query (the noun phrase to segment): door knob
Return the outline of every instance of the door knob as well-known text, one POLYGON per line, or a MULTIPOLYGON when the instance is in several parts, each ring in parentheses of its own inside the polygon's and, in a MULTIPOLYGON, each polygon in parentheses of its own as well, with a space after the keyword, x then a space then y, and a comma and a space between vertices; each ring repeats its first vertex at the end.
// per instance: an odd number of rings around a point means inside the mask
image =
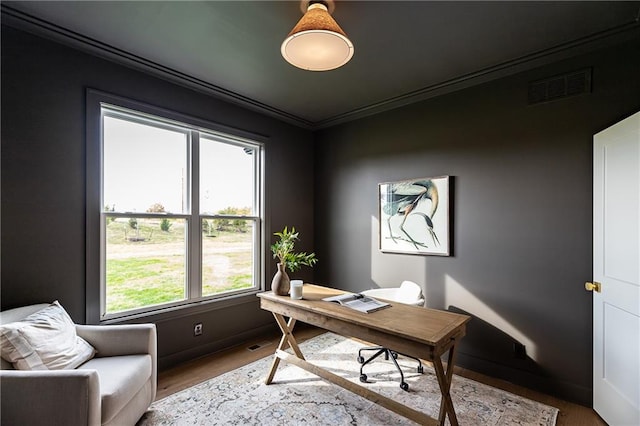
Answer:
POLYGON ((602 285, 598 282, 586 282, 585 285, 585 289, 588 291, 595 291, 599 293, 601 292, 602 285))

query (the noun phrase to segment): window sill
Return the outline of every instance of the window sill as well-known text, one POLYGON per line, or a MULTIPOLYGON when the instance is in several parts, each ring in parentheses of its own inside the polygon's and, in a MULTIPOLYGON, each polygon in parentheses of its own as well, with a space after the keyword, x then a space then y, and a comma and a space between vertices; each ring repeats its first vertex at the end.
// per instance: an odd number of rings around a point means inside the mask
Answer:
POLYGON ((220 298, 185 303, 181 305, 162 308, 156 310, 138 313, 133 314, 116 318, 111 318, 100 321, 101 325, 125 324, 130 323, 150 322, 155 323, 197 314, 199 313, 222 309, 249 303, 254 303, 258 301, 257 294, 264 290, 256 290, 249 293, 245 293, 241 295, 236 295, 220 298))

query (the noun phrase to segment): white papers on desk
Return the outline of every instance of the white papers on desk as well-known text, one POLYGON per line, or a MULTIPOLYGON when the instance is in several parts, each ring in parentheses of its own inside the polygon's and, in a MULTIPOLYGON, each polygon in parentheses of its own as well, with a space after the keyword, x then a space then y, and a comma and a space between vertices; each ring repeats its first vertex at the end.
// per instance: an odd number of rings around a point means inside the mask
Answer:
POLYGON ((343 306, 365 313, 368 313, 390 306, 389 304, 370 297, 359 294, 346 293, 340 295, 323 298, 322 301, 336 302, 343 306))

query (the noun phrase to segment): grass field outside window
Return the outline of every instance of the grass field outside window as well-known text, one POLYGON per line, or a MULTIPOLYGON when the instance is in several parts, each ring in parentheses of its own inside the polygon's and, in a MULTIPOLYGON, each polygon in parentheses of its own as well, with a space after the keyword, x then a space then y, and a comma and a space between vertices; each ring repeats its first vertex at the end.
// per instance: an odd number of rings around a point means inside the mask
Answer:
MULTIPOLYGON (((186 282, 185 221, 180 219, 171 220, 168 231, 162 231, 161 226, 162 219, 157 218, 147 219, 137 218, 137 229, 132 228, 129 218, 110 218, 107 226, 106 293, 107 312, 116 312, 179 301, 187 299, 186 282)), ((251 228, 240 230, 220 230, 203 232, 202 245, 203 260, 202 269, 202 296, 209 296, 252 287, 253 249, 251 228)))

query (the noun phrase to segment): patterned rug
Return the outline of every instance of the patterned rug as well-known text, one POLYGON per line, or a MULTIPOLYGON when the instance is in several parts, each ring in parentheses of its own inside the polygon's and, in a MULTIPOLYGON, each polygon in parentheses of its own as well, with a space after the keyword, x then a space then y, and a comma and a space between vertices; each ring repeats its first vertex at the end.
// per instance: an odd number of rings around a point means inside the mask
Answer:
MULTIPOLYGON (((272 384, 268 386, 263 383, 273 358, 270 356, 154 402, 137 426, 184 425, 387 425, 411 425, 415 423, 335 385, 329 383, 293 365, 281 362, 272 384)), ((455 375, 453 379, 451 394, 460 425, 537 425, 551 426, 556 424, 558 409, 455 375)), ((380 359, 364 367, 370 383, 364 385, 379 393, 437 418, 441 395, 433 369, 426 364, 424 374, 417 373, 415 361, 401 356, 397 359, 405 374, 405 379, 410 388, 408 392, 400 390, 397 372, 391 361, 380 359)), ((356 360, 359 343, 331 333, 326 333, 300 344, 301 349, 307 360, 359 384, 359 365, 356 360)))

